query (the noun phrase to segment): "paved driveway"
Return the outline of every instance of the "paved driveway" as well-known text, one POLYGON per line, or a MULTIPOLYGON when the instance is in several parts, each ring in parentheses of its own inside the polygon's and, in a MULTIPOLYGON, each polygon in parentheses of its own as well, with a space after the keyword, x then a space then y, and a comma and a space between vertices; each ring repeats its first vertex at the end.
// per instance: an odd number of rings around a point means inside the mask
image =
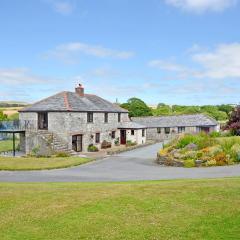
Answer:
POLYGON ((240 165, 223 167, 201 168, 196 168, 188 169, 184 168, 168 167, 159 166, 159 165, 155 163, 156 153, 161 147, 163 144, 159 143, 153 145, 120 154, 80 166, 66 169, 34 171, 22 171, 16 172, 4 171, 0 171, 0 181, 11 182, 72 182, 76 181, 80 182, 95 181, 117 181, 140 180, 152 180, 169 179, 192 178, 214 178, 223 177, 240 176, 240 165))

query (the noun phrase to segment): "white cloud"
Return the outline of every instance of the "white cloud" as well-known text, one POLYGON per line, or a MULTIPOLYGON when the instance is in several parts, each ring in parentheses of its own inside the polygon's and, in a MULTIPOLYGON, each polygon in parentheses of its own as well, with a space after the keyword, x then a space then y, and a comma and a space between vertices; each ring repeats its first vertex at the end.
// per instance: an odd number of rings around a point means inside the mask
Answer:
POLYGON ((177 8, 179 8, 185 11, 195 12, 200 13, 207 11, 211 11, 218 12, 222 11, 237 3, 237 0, 165 0, 166 3, 173 6, 177 8))
POLYGON ((98 57, 102 58, 109 57, 119 59, 126 59, 130 58, 134 56, 134 53, 129 51, 121 51, 103 47, 98 45, 92 45, 79 42, 74 42, 70 43, 64 44, 58 46, 53 50, 47 52, 45 55, 48 58, 55 58, 63 61, 67 63, 75 63, 79 57, 80 53, 81 54, 98 57))
POLYGON ((73 5, 69 2, 59 1, 55 1, 57 2, 53 2, 53 6, 56 12, 57 12, 63 15, 68 15, 72 13, 74 9, 73 5))
POLYGON ((191 65, 194 64, 195 68, 173 63, 165 60, 154 60, 149 62, 149 65, 169 72, 174 72, 178 74, 178 76, 182 77, 203 78, 217 79, 234 78, 240 78, 240 43, 234 43, 230 44, 222 44, 216 47, 213 51, 193 53, 189 56, 189 60, 192 60, 191 65))
POLYGON ((42 0, 46 3, 56 12, 62 15, 69 15, 73 12, 75 7, 74 6, 71 2, 70 0, 42 0))
POLYGON ((199 63, 204 69, 204 71, 199 74, 203 76, 201 77, 218 78, 229 78, 240 77, 240 43, 235 43, 231 44, 227 44, 219 45, 213 52, 199 53, 193 55, 192 58, 195 62, 199 63))
MULTIPOLYGON (((14 86, 18 85, 31 84, 38 83, 49 82, 50 79, 32 74, 28 69, 24 68, 17 68, 13 69, 0 69, 0 84, 9 85, 14 85, 14 86)), ((55 80, 51 80, 52 83, 55 80)))
POLYGON ((170 71, 178 72, 182 72, 188 70, 183 66, 175 63, 169 62, 171 61, 159 60, 153 60, 149 62, 149 66, 154 67, 161 68, 159 69, 170 71))

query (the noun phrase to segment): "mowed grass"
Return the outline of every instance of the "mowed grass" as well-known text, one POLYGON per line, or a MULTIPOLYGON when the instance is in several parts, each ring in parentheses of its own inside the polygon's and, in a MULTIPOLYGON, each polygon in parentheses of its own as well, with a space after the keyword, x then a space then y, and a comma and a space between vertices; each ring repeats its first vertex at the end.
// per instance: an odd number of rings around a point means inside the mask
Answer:
MULTIPOLYGON (((12 151, 13 147, 13 141, 11 140, 2 140, 4 141, 0 141, 0 152, 5 152, 12 151)), ((19 140, 16 139, 15 146, 17 147, 19 143, 19 140)))
POLYGON ((19 183, 0 183, 0 240, 20 240, 24 239, 33 240, 46 239, 50 240, 61 239, 67 240, 86 239, 132 239, 136 240, 149 239, 234 239, 240 239, 240 178, 230 178, 226 179, 161 181, 122 183, 19 183))
POLYGON ((54 157, 46 158, 26 157, 0 157, 0 170, 13 170, 11 171, 18 170, 37 170, 52 169, 63 168, 80 165, 86 163, 90 161, 92 161, 93 160, 88 158, 74 157, 54 157))

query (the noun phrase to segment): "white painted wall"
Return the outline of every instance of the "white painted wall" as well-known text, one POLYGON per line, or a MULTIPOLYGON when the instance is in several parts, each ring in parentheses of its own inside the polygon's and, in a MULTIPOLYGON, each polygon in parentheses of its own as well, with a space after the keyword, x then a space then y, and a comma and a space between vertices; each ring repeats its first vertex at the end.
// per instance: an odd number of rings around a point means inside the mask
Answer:
POLYGON ((131 129, 127 129, 129 130, 126 130, 126 135, 127 141, 137 142, 135 143, 139 144, 143 144, 146 143, 146 129, 144 129, 145 133, 143 137, 142 134, 142 129, 133 129, 134 133, 134 135, 131 135, 131 129))

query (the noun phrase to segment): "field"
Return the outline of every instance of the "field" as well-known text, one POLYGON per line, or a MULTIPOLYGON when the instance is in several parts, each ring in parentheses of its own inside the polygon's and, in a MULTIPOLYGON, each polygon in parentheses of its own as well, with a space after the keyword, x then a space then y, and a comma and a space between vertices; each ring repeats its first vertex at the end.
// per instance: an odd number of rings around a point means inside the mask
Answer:
POLYGON ((72 157, 52 157, 46 158, 26 157, 0 157, 0 170, 13 170, 11 171, 18 170, 37 170, 52 169, 63 168, 80 165, 88 162, 92 160, 88 158, 72 157))
POLYGON ((19 113, 17 112, 23 108, 24 107, 9 107, 5 108, 0 108, 0 111, 4 111, 2 112, 8 116, 15 115, 13 114, 19 113))
POLYGON ((231 239, 240 239, 240 211, 239 207, 240 201, 240 178, 230 178, 226 179, 196 180, 187 180, 111 183, 47 183, 0 183, 0 240, 20 240, 24 239, 33 240, 46 239, 50 240, 61 239, 67 240, 84 239, 145 239, 231 239))

